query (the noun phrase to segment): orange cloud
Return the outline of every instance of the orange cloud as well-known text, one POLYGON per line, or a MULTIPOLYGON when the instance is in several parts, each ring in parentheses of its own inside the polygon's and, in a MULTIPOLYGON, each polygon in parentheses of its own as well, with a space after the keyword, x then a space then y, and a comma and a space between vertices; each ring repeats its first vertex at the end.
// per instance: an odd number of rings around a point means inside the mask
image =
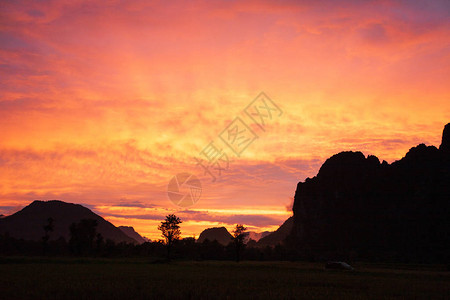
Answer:
POLYGON ((443 124, 450 120, 449 88, 448 84, 450 60, 448 54, 449 32, 448 1, 400 1, 284 1, 280 3, 269 1, 177 1, 169 3, 154 1, 108 1, 101 4, 81 1, 3 1, 0 5, 0 194, 0 213, 9 213, 35 199, 58 199, 88 205, 118 225, 133 225, 148 236, 157 237, 155 224, 168 212, 183 214, 186 235, 198 234, 202 226, 224 225, 229 227, 235 222, 246 222, 253 230, 275 228, 288 216, 285 207, 290 205, 297 181, 314 176, 326 157, 343 150, 359 150, 391 162, 399 158, 412 146, 420 142, 438 145, 443 124), (263 90, 284 110, 281 117, 271 120, 264 131, 254 128, 259 137, 240 157, 233 156, 230 168, 214 183, 195 164, 194 159, 263 90), (203 196, 190 213, 184 212, 172 204, 166 194, 167 182, 179 172, 192 172, 202 178, 203 196), (269 218, 263 213, 269 210, 281 213, 269 218), (127 202, 132 211, 124 209, 127 202))

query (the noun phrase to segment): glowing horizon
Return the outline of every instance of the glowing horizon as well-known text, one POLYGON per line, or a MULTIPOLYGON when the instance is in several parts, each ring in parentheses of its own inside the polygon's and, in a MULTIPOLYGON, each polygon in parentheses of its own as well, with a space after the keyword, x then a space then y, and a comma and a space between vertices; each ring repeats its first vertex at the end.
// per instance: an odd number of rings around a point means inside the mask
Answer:
POLYGON ((57 199, 85 205, 116 225, 132 226, 144 236, 158 240, 157 224, 170 212, 181 216, 183 236, 199 235, 201 230, 213 226, 224 226, 229 229, 236 223, 242 223, 254 231, 274 230, 288 218, 297 182, 315 176, 326 158, 341 151, 352 150, 374 155, 389 162, 400 159, 412 147, 420 143, 439 146, 443 126, 450 121, 450 31, 449 4, 445 1, 343 1, 338 4, 332 1, 285 1, 278 3, 267 1, 175 1, 168 3, 158 1, 106 2, 102 5, 81 1, 3 1, 0 6, 0 214, 11 214, 35 200, 57 199), (202 197, 193 207, 178 208, 167 198, 167 184, 173 176, 181 172, 201 173, 193 159, 261 92, 265 92, 284 112, 264 130, 253 128, 259 136, 239 157, 233 157, 229 170, 212 183, 207 176, 202 177, 202 197))

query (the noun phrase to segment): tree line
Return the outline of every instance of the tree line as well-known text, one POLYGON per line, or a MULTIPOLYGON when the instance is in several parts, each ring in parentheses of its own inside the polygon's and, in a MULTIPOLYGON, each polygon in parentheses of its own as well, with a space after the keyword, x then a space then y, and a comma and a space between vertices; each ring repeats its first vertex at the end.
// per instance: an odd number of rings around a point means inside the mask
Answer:
POLYGON ((201 244, 191 237, 181 239, 181 230, 180 225, 182 221, 175 214, 167 215, 158 227, 164 240, 156 241, 149 241, 142 244, 117 243, 109 239, 105 239, 97 230, 97 221, 92 219, 84 219, 69 226, 70 236, 68 241, 62 237, 55 239, 50 239, 55 225, 53 218, 48 218, 47 222, 42 226, 43 234, 41 241, 32 241, 16 239, 6 234, 0 235, 0 255, 49 256, 105 257, 145 257, 168 260, 174 259, 185 260, 233 260, 237 261, 246 260, 292 260, 295 256, 289 254, 289 249, 282 245, 278 245, 274 247, 257 248, 249 247, 244 243, 247 234, 245 226, 237 223, 232 233, 232 241, 227 245, 223 245, 216 241, 205 240, 201 244))

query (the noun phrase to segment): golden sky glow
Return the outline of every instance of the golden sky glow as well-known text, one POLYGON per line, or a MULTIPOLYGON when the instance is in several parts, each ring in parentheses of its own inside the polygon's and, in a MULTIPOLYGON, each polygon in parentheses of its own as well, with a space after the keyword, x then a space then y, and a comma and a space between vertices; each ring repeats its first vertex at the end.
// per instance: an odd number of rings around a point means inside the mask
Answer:
POLYGON ((297 182, 313 176, 327 157, 342 150, 360 150, 390 162, 402 157, 410 147, 422 142, 439 146, 443 126, 450 121, 450 7, 447 1, 347 1, 99 1, 97 5, 89 1, 0 1, 0 213, 9 214, 37 199, 46 200, 57 199, 86 205, 116 225, 132 225, 140 233, 151 238, 159 238, 156 226, 167 213, 176 213, 183 221, 183 236, 199 235, 203 228, 222 225, 230 228, 239 221, 255 231, 274 229, 288 217, 297 182), (239 157, 233 157, 229 170, 214 182, 202 176, 203 195, 195 206, 186 209, 175 206, 167 197, 167 185, 172 176, 181 172, 202 173, 194 159, 263 90, 284 112, 268 125, 265 132, 257 131, 259 138, 239 157))

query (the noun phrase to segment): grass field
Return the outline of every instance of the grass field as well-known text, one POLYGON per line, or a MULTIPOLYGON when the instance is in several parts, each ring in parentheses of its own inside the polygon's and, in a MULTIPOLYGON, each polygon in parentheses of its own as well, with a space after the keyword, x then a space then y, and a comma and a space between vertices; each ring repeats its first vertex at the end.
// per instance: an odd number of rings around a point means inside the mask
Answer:
POLYGON ((233 262, 187 262, 153 263, 149 260, 57 259, 2 258, 0 262, 0 299, 311 299, 450 299, 450 272, 438 266, 382 265, 355 264, 355 272, 338 271, 325 271, 322 264, 281 262, 242 262, 238 264, 233 262))

